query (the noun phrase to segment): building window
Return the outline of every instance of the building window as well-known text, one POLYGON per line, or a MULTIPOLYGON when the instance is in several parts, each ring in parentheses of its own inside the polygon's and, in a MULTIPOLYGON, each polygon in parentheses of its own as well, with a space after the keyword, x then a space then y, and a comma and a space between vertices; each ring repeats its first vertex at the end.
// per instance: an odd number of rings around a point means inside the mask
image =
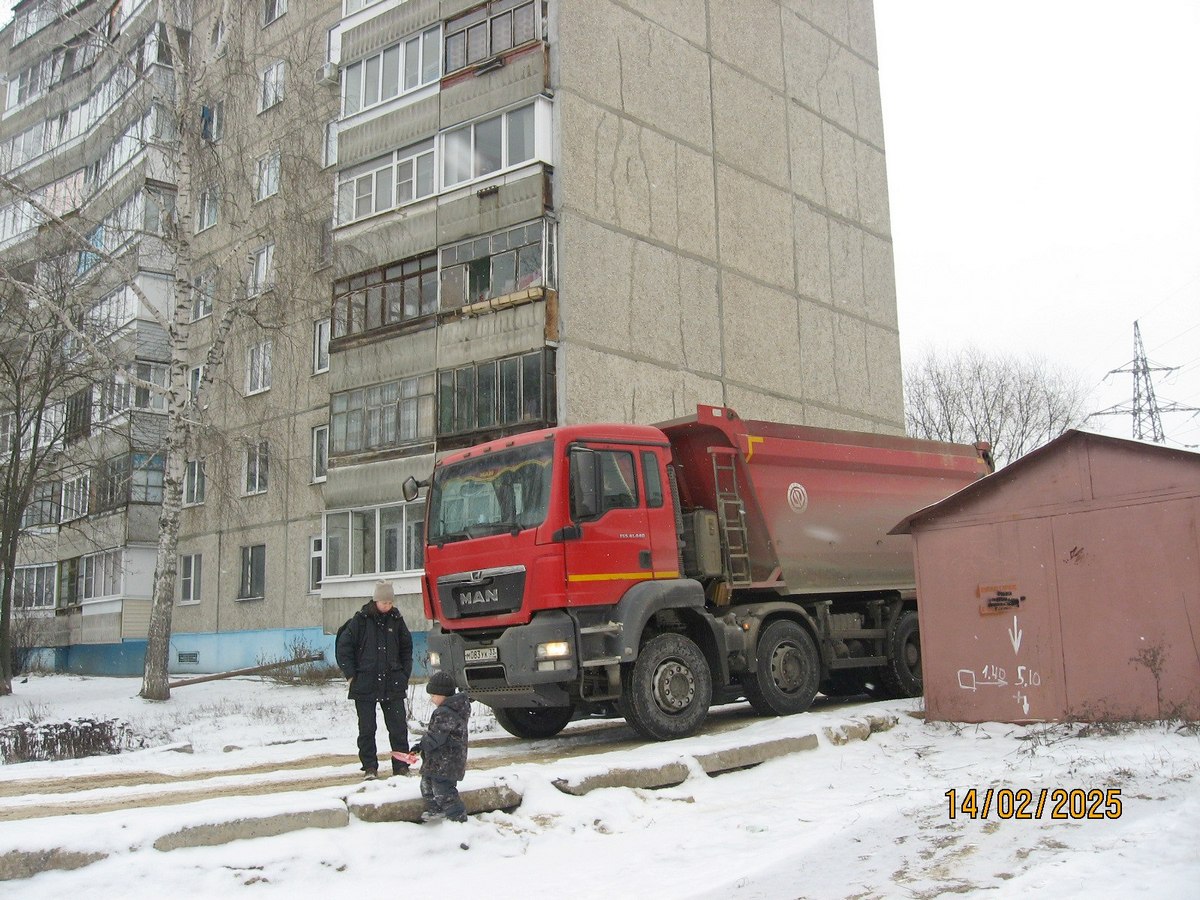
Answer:
POLYGON ((249 346, 247 353, 247 369, 246 392, 247 396, 268 390, 271 386, 271 360, 272 342, 268 340, 249 346))
POLYGON ((265 595, 265 559, 266 547, 264 543, 250 546, 241 546, 241 560, 238 599, 262 599, 265 595))
POLYGON ((329 370, 329 344, 331 329, 331 319, 323 319, 314 323, 313 364, 313 374, 320 374, 329 370))
POLYGON ((433 138, 340 172, 338 179, 338 224, 343 225, 435 194, 434 140, 433 138))
POLYGON ((216 270, 210 269, 198 275, 193 279, 192 294, 191 322, 197 321, 212 314, 216 289, 216 270))
POLYGON ((95 503, 97 509, 102 511, 116 508, 128 504, 130 489, 130 454, 124 454, 104 461, 98 467, 95 503))
POLYGON ((270 65, 261 73, 259 103, 259 112, 265 111, 281 102, 284 96, 285 88, 285 63, 281 60, 270 65))
POLYGON ((427 254, 335 283, 333 338, 339 338, 432 315, 437 312, 438 294, 437 254, 427 254))
POLYGON ((318 536, 310 538, 309 593, 316 593, 320 591, 323 578, 323 538, 318 536))
POLYGON ((328 437, 329 429, 327 424, 312 428, 312 482, 324 482, 327 476, 328 462, 328 437))
POLYGON ((160 412, 167 410, 166 390, 169 372, 167 364, 139 361, 135 365, 136 381, 133 392, 133 406, 138 409, 160 412))
POLYGON ((21 523, 21 529, 35 528, 54 525, 59 522, 59 512, 57 498, 56 485, 52 483, 39 483, 34 486, 31 497, 22 514, 21 523))
POLYGON ((205 461, 201 459, 187 461, 185 471, 183 497, 184 505, 191 506, 203 504, 205 499, 206 482, 205 477, 205 461))
POLYGON ((257 160, 256 183, 256 201, 260 201, 277 193, 279 189, 281 153, 277 150, 257 160))
POLYGON ((78 558, 77 570, 77 584, 75 596, 84 601, 106 597, 116 597, 122 594, 123 556, 122 549, 113 549, 78 558))
POLYGON ((487 5, 449 21, 446 26, 445 51, 445 70, 447 74, 482 61, 539 37, 537 4, 532 1, 518 4, 510 0, 495 0, 487 5))
POLYGON ((56 566, 52 564, 16 567, 14 571, 13 594, 12 598, 15 608, 22 609, 53 608, 55 601, 56 566))
POLYGON ((201 136, 203 140, 212 143, 220 142, 223 132, 223 99, 201 107, 201 136))
POLYGON ((199 197, 196 221, 196 233, 202 232, 216 224, 218 216, 219 190, 217 185, 210 185, 203 189, 199 197))
POLYGON ((274 243, 268 243, 251 252, 250 256, 251 270, 247 288, 248 296, 254 296, 268 290, 274 286, 274 274, 273 263, 274 243))
POLYGON ((202 581, 202 553, 180 556, 179 580, 180 588, 179 603, 184 604, 194 604, 200 602, 202 581))
POLYGON ((468 304, 542 286, 553 287, 553 278, 548 276, 553 270, 554 231, 541 220, 490 236, 463 242, 445 248, 440 252, 441 263, 440 286, 442 308, 449 310, 468 304))
POLYGON ((187 379, 189 399, 194 406, 199 398, 199 394, 203 384, 205 367, 201 365, 189 368, 187 379))
POLYGON ((264 5, 264 26, 270 24, 287 12, 287 0, 265 0, 264 5))
POLYGON ((68 397, 65 403, 64 441, 69 445, 91 434, 92 414, 92 388, 84 388, 68 397))
POLYGON ((549 423, 554 415, 554 353, 547 349, 527 354, 488 361, 438 372, 438 435, 466 434, 474 431, 522 425, 549 423))
POLYGON ((442 135, 443 187, 448 188, 510 168, 533 159, 535 155, 535 104, 531 103, 499 115, 484 119, 447 131, 442 135))
POLYGON ((161 454, 135 453, 130 454, 130 488, 129 501, 135 503, 148 503, 157 504, 162 502, 164 485, 164 458, 161 454))
POLYGON ((90 478, 88 474, 84 474, 75 478, 63 482, 62 489, 62 504, 60 521, 64 523, 86 516, 89 508, 90 478))
POLYGON ((335 394, 331 398, 332 454, 351 453, 399 446, 432 439, 434 431, 434 377, 430 374, 335 394))
POLYGON ((440 78, 440 61, 438 51, 440 26, 436 26, 344 68, 343 83, 343 116, 349 116, 436 81, 440 78))
POLYGON ((325 577, 356 576, 419 570, 423 565, 424 501, 411 503, 331 512, 325 516, 325 577))
POLYGON ((263 440, 246 448, 245 460, 245 494, 250 495, 263 493, 267 491, 269 462, 268 455, 268 441, 263 440))

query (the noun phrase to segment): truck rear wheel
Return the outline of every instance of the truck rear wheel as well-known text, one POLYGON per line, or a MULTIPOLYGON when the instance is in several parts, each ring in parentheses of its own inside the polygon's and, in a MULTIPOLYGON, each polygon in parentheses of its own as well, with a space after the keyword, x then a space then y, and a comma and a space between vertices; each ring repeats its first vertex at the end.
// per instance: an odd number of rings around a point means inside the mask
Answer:
POLYGON ((530 739, 550 738, 556 735, 570 722, 574 712, 574 707, 532 708, 494 708, 493 713, 497 721, 503 729, 514 736, 530 739))
POLYGON ((780 619, 769 625, 760 636, 757 649, 757 664, 754 672, 742 679, 747 700, 759 715, 789 715, 803 712, 809 709, 816 695, 820 679, 820 660, 815 644, 805 628, 793 621, 780 619))
POLYGON ((923 684, 918 616, 916 610, 906 610, 900 614, 888 636, 887 645, 888 662, 881 668, 881 692, 891 697, 904 698, 922 696, 923 684))
POLYGON ((652 740, 668 740, 687 736, 696 732, 705 719, 712 697, 712 676, 706 659, 696 644, 685 636, 669 633, 655 636, 643 646, 638 657, 622 677, 622 709, 628 723, 641 735, 652 740))

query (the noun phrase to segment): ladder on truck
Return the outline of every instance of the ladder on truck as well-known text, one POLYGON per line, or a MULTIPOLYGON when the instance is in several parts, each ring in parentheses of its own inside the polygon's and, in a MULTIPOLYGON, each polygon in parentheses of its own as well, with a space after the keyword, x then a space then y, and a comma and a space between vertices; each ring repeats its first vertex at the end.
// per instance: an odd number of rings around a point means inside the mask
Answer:
POLYGON ((709 453, 713 464, 715 506, 723 541, 723 553, 727 579, 732 587, 746 587, 752 584, 748 534, 744 504, 740 494, 737 470, 737 450, 726 447, 709 447, 709 453))

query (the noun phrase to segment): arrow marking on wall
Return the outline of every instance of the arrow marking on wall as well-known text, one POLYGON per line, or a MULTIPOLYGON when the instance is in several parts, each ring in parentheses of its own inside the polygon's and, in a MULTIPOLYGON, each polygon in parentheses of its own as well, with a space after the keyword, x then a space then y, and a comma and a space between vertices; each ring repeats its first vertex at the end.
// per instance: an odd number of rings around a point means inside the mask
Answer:
POLYGON ((1017 618, 1014 614, 1012 627, 1008 631, 1009 637, 1013 647, 1014 653, 1018 653, 1020 646, 1023 634, 1022 630, 1018 628, 1017 618))

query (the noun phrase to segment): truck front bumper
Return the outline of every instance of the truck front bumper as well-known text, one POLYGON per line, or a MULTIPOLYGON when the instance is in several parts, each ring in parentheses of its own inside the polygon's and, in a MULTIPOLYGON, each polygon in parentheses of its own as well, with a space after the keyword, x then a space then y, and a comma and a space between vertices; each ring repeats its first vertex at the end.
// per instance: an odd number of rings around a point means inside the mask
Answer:
POLYGON ((474 698, 492 707, 562 707, 572 703, 568 687, 578 680, 579 664, 575 622, 565 611, 553 610, 539 613, 526 625, 508 627, 499 634, 448 631, 437 625, 428 635, 428 648, 440 655, 440 668, 453 674, 461 687, 474 698), (538 659, 538 645, 564 641, 571 650, 568 656, 555 659, 538 659))

